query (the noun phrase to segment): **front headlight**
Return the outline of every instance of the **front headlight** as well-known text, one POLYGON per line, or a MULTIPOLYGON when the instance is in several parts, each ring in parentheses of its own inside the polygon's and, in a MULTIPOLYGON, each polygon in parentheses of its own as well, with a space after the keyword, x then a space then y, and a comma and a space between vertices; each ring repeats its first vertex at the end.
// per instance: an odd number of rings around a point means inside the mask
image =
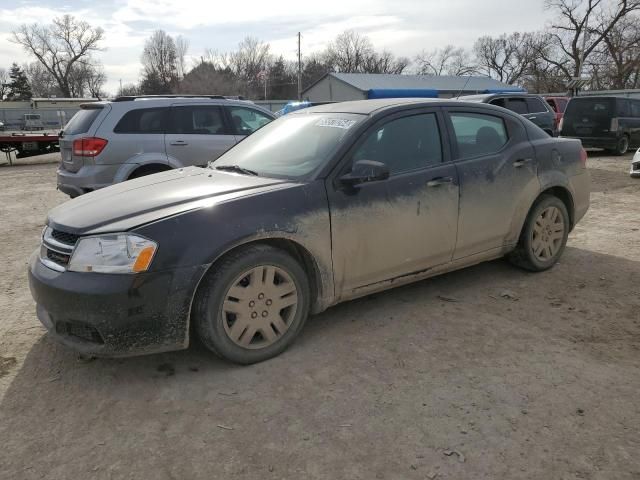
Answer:
POLYGON ((67 268, 69 271, 84 272, 117 273, 138 273, 148 270, 158 246, 156 242, 140 236, 124 233, 115 233, 81 238, 76 245, 67 268))

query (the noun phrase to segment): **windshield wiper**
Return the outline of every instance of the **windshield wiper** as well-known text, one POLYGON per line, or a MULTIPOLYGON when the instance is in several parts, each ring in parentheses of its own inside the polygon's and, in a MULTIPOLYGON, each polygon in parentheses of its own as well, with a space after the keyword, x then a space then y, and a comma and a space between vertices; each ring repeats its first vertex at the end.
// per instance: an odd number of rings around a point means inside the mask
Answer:
POLYGON ((219 166, 214 166, 215 170, 230 171, 235 172, 247 175, 256 176, 258 176, 258 173, 252 170, 241 167, 237 165, 223 165, 219 166))

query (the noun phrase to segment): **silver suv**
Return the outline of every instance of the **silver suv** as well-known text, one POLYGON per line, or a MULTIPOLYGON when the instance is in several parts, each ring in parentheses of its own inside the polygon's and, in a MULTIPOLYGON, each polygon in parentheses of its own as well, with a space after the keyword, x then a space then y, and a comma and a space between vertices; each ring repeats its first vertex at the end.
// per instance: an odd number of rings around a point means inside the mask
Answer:
POLYGON ((275 118, 274 114, 248 101, 228 99, 221 96, 133 96, 119 97, 114 100, 84 104, 65 127, 60 137, 61 162, 57 172, 57 188, 72 197, 130 179, 175 168, 190 166, 205 166, 245 137, 275 118))

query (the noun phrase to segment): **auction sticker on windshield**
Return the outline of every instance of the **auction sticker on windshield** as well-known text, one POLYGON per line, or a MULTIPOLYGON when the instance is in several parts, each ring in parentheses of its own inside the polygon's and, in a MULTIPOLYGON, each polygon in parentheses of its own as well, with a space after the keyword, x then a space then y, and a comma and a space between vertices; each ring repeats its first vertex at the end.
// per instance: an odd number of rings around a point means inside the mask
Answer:
POLYGON ((351 120, 336 118, 323 118, 316 123, 316 126, 327 127, 333 127, 338 128, 347 129, 354 125, 356 122, 355 120, 351 120))

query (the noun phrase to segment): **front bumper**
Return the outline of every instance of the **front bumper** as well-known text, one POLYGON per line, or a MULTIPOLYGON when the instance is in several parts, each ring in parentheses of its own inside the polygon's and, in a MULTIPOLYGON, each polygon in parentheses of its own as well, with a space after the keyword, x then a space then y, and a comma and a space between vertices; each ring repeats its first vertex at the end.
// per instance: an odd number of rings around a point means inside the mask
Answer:
POLYGON ((636 178, 640 178, 640 149, 638 149, 633 158, 631 163, 630 176, 636 178))
POLYGON ((195 290, 207 266, 185 267, 169 271, 153 272, 132 275, 68 272, 57 272, 45 266, 40 260, 37 250, 31 257, 29 267, 29 286, 36 305, 37 316, 53 338, 82 353, 105 357, 128 356, 182 349, 188 347, 190 308, 195 290))
POLYGON ((57 188, 64 193, 72 197, 72 198, 94 190, 108 186, 114 183, 118 171, 121 166, 120 164, 111 164, 107 165, 84 165, 76 172, 71 172, 60 166, 57 171, 57 188))

